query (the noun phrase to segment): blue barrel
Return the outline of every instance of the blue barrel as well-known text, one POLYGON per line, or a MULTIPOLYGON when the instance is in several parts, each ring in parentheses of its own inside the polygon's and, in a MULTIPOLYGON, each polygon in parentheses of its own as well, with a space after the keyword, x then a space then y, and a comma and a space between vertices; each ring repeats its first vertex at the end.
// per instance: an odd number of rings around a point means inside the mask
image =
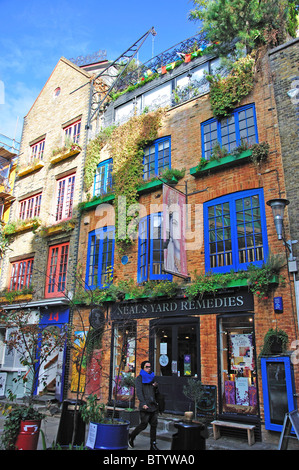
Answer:
POLYGON ((129 421, 115 420, 114 424, 98 423, 96 424, 97 428, 97 432, 96 436, 94 450, 124 450, 128 448, 129 426, 129 421))

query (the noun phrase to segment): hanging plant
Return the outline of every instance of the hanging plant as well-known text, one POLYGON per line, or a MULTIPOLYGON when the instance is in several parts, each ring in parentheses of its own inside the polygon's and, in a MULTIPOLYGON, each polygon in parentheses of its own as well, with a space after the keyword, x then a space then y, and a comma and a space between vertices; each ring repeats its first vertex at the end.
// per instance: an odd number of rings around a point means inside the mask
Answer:
POLYGON ((264 343, 261 351, 259 357, 273 354, 277 354, 286 352, 287 348, 288 340, 288 336, 286 332, 280 329, 274 328, 269 329, 264 338, 264 343))

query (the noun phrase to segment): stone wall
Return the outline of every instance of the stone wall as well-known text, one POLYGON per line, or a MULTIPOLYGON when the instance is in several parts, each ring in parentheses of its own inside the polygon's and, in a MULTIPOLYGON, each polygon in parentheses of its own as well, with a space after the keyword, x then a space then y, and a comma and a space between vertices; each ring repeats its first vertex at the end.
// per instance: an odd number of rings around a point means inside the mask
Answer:
MULTIPOLYGON (((286 191, 286 197, 291 202, 287 210, 289 217, 290 229, 285 232, 286 239, 298 240, 299 236, 299 220, 298 216, 299 196, 298 188, 299 170, 299 93, 293 97, 288 95, 289 91, 299 88, 299 37, 289 42, 270 51, 269 55, 274 86, 274 91, 278 117, 278 121, 281 144, 282 157, 284 174, 286 191)), ((299 257, 299 244, 293 245, 293 255, 299 257)))

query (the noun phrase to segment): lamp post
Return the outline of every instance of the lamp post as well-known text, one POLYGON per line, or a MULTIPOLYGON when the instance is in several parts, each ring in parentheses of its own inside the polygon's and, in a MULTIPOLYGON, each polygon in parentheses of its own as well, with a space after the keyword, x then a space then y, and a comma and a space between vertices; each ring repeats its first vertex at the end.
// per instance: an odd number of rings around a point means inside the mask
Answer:
MULTIPOLYGON (((288 249, 290 255, 288 261, 288 269, 289 273, 293 273, 294 285, 296 287, 296 272, 298 271, 296 257, 293 256, 293 252, 292 245, 297 243, 297 240, 290 240, 286 241, 283 236, 283 223, 284 209, 290 202, 286 199, 277 198, 267 201, 267 205, 271 207, 273 215, 278 238, 279 240, 283 240, 283 242, 288 249)), ((299 331, 299 308, 297 296, 295 296, 296 302, 297 317, 298 327, 298 333, 299 331)))
POLYGON ((286 245, 288 249, 290 254, 289 261, 293 261, 297 259, 293 257, 292 243, 293 244, 297 243, 297 240, 292 240, 286 241, 283 236, 283 220, 285 207, 289 204, 290 200, 279 198, 275 198, 267 201, 267 205, 271 207, 274 219, 274 223, 276 228, 277 235, 279 240, 283 240, 284 244, 286 245))
POLYGON ((271 207, 274 219, 274 221, 278 237, 279 240, 283 239, 282 233, 283 223, 284 211, 285 207, 289 204, 289 201, 286 199, 275 198, 277 199, 272 199, 266 202, 271 207))

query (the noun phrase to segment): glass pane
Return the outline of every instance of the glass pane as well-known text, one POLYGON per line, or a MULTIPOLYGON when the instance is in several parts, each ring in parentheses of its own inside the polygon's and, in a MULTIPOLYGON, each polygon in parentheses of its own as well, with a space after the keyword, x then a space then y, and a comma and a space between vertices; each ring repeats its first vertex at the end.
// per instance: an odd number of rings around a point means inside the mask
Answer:
POLYGON ((252 318, 244 315, 244 316, 229 317, 221 319, 219 332, 220 338, 221 364, 221 381, 222 413, 247 414, 256 415, 258 412, 257 397, 256 371, 254 349, 254 334, 252 318))
POLYGON ((155 356, 155 372, 157 376, 172 376, 172 371, 171 367, 172 361, 172 326, 166 326, 157 329, 156 333, 155 356))
POLYGON ((285 368, 285 363, 278 363, 272 362, 267 364, 267 371, 268 389, 269 397, 270 417, 271 423, 276 424, 283 424, 285 413, 289 412, 288 408, 287 389, 286 383, 285 368))
POLYGON ((130 376, 135 380, 135 368, 136 332, 135 324, 128 324, 124 327, 118 327, 114 329, 113 360, 112 388, 113 392, 113 398, 116 397, 117 401, 122 403, 126 406, 132 406, 133 405, 132 401, 134 397, 134 387, 126 386, 121 386, 122 379, 130 376))
POLYGON ((197 373, 197 348, 196 331, 195 327, 190 325, 186 326, 179 326, 178 329, 178 372, 180 376, 184 376, 188 377, 193 376, 197 373))

